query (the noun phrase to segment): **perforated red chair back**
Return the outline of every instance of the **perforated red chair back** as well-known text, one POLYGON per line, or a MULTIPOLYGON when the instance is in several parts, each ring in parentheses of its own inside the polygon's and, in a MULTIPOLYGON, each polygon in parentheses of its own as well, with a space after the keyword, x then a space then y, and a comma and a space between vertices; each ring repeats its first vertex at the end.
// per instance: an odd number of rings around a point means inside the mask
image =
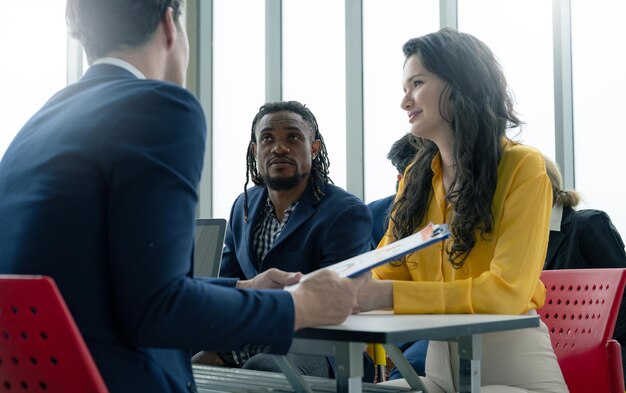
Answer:
POLYGON ((546 303, 539 311, 541 319, 548 326, 553 347, 566 382, 571 393, 583 392, 612 393, 624 393, 624 381, 619 342, 611 340, 626 281, 626 269, 573 269, 571 270, 547 270, 542 272, 541 279, 546 287, 546 303))
POLYGON ((0 275, 0 392, 43 392, 48 393, 65 392, 107 392, 107 388, 57 287, 51 277, 37 276, 22 276, 0 275))

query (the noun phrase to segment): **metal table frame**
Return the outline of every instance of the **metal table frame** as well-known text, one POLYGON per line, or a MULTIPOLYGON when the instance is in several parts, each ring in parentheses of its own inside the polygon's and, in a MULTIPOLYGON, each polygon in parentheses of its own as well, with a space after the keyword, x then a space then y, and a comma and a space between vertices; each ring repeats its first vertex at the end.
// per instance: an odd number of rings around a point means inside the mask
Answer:
MULTIPOLYGON (((378 311, 350 316, 342 325, 311 328, 304 329, 296 333, 289 352, 297 353, 335 356, 337 392, 344 393, 360 393, 362 389, 361 379, 363 375, 362 353, 368 343, 382 343, 390 357, 412 389, 427 392, 418 376, 395 344, 423 339, 458 342, 459 348, 460 393, 480 393, 481 379, 480 360, 482 353, 482 334, 516 329, 538 327, 540 323, 538 315, 496 315, 474 314, 410 315, 395 315, 389 311, 378 311)), ((304 380, 284 356, 276 356, 279 365, 297 393, 312 393, 304 380)))

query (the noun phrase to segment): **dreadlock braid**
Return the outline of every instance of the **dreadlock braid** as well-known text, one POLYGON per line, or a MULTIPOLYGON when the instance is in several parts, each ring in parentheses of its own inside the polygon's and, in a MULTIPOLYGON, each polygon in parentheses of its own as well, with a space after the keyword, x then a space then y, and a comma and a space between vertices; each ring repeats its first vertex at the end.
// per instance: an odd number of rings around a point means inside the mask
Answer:
POLYGON ((329 171, 330 162, 328 158, 327 150, 316 119, 312 112, 304 105, 296 101, 281 101, 277 102, 267 103, 260 107, 259 111, 255 116, 252 123, 251 132, 251 138, 247 148, 246 159, 246 180, 244 186, 244 221, 248 222, 248 199, 247 186, 250 180, 256 186, 264 186, 265 184, 261 176, 258 171, 255 158, 252 147, 256 140, 256 128, 257 124, 265 115, 283 111, 295 113, 301 116, 307 124, 314 135, 313 140, 319 140, 321 146, 319 151, 312 161, 311 171, 309 176, 308 181, 313 187, 314 195, 319 201, 323 196, 323 186, 328 183, 333 183, 328 175, 329 171))

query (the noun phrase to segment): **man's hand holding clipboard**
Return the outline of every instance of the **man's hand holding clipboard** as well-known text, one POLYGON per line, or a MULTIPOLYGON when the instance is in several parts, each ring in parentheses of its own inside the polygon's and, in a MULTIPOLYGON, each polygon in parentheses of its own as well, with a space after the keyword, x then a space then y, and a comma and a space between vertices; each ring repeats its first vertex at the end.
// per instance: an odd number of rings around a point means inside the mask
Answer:
MULTIPOLYGON (((355 277, 378 266, 401 258, 406 255, 444 240, 450 236, 447 224, 436 224, 430 223, 421 230, 412 235, 382 247, 370 251, 337 263, 324 268, 335 272, 341 277, 355 277)), ((285 288, 286 290, 291 291, 297 288, 302 281, 306 280, 308 275, 304 275, 298 284, 292 285, 285 288)))

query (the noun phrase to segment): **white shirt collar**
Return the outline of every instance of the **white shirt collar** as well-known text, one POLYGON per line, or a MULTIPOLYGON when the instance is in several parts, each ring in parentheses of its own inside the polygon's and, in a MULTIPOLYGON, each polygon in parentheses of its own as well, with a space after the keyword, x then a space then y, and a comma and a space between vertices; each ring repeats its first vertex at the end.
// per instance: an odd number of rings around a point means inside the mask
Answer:
POLYGON ((123 60, 117 58, 111 57, 104 57, 100 58, 93 63, 93 65, 102 64, 107 64, 117 66, 126 70, 132 74, 139 79, 146 79, 145 75, 135 67, 131 64, 123 60))
POLYGON ((549 227, 550 231, 553 231, 560 232, 561 226, 562 217, 563 213, 563 208, 561 204, 555 203, 552 208, 549 227))

